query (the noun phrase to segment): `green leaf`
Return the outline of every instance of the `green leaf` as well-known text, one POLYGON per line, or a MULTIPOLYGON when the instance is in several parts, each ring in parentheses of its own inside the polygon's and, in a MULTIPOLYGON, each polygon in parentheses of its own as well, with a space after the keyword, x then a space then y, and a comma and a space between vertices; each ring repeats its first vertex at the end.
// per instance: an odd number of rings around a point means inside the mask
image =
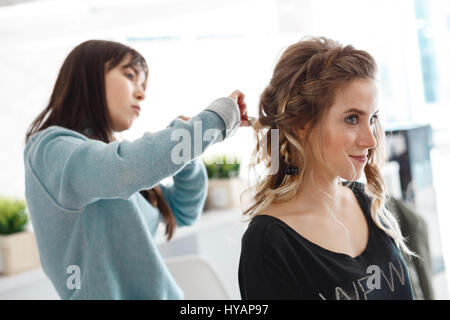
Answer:
POLYGON ((0 198, 0 234, 9 234, 18 232, 23 231, 25 226, 28 221, 28 217, 25 211, 26 207, 26 202, 22 200, 18 200, 7 198, 0 198))
POLYGON ((222 178, 224 179, 239 176, 240 168, 237 157, 231 157, 224 154, 220 155, 217 155, 208 161, 203 160, 208 174, 208 178, 222 178))

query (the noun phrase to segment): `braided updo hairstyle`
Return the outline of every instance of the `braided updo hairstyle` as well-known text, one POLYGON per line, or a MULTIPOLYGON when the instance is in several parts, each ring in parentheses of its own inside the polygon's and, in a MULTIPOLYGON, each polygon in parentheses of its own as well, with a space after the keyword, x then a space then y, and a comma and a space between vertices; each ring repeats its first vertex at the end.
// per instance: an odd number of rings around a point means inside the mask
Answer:
MULTIPOLYGON (((303 141, 307 141, 312 130, 317 127, 333 104, 336 93, 350 84, 353 80, 364 79, 375 80, 377 66, 374 58, 365 51, 355 49, 352 45, 343 46, 337 42, 326 38, 306 38, 288 47, 283 53, 276 65, 271 80, 260 96, 258 118, 253 125, 256 141, 256 147, 253 153, 251 168, 262 164, 266 170, 270 168, 274 159, 278 161, 278 171, 256 176, 256 183, 253 187, 252 205, 243 212, 253 217, 273 203, 281 203, 293 199, 305 176, 306 164, 306 147, 298 137, 298 129, 304 129, 305 135, 303 141), (286 168, 293 163, 298 167, 298 175, 286 175, 286 168), (273 138, 278 138, 278 154, 271 156, 273 138)), ((372 197, 371 216, 376 225, 394 239, 396 245, 408 254, 415 255, 406 246, 396 219, 386 208, 385 182, 379 170, 386 160, 385 154, 384 131, 376 120, 374 131, 377 147, 369 150, 367 163, 364 170, 367 181, 366 192, 372 197)))

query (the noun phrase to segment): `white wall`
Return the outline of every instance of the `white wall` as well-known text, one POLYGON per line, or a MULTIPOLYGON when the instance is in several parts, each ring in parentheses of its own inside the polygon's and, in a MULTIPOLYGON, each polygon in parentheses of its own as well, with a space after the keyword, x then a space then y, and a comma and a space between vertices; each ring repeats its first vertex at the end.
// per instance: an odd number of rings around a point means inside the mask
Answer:
MULTIPOLYGON (((411 1, 364 1, 349 0, 337 2, 324 0, 206 1, 195 0, 188 5, 182 1, 67 1, 44 0, 0 8, 0 122, 0 169, 0 194, 21 197, 24 193, 23 152, 25 132, 31 122, 46 105, 59 69, 65 57, 74 46, 87 39, 100 38, 124 42, 138 49, 147 59, 150 69, 150 81, 141 116, 130 130, 118 136, 129 139, 140 137, 146 130, 155 131, 163 128, 177 115, 194 116, 217 97, 227 95, 237 88, 245 93, 250 114, 256 114, 259 95, 270 79, 275 62, 285 47, 306 35, 325 35, 370 51, 380 63, 380 100, 381 114, 388 120, 411 120, 410 113, 414 104, 423 100, 420 73, 416 65, 417 52, 411 27, 412 12, 411 1), (148 37, 171 37, 171 40, 156 39, 149 41, 148 37)), ((243 129, 233 139, 212 147, 209 153, 230 152, 242 157, 243 177, 250 157, 248 145, 253 143, 253 137, 249 129, 243 129)))

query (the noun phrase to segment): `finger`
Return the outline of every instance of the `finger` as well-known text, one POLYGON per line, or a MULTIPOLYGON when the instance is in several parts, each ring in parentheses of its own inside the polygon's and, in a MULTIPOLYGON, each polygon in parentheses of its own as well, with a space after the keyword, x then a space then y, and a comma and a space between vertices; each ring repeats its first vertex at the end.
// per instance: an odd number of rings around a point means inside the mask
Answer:
POLYGON ((251 125, 250 124, 248 120, 242 120, 240 124, 240 127, 247 126, 247 127, 251 125))
POLYGON ((246 110, 242 110, 244 111, 241 111, 241 119, 246 119, 244 120, 248 119, 248 115, 246 110))
POLYGON ((182 116, 178 116, 178 118, 183 119, 181 120, 187 121, 191 118, 184 116, 180 115, 182 116))
POLYGON ((248 121, 250 126, 254 126, 252 125, 254 124, 256 120, 255 117, 248 117, 247 120, 248 121))
POLYGON ((247 108, 247 106, 245 102, 241 104, 239 104, 240 111, 241 110, 246 110, 247 108))
POLYGON ((244 94, 240 92, 240 94, 238 96, 238 102, 239 104, 243 104, 244 102, 245 95, 244 94))
POLYGON ((231 95, 229 96, 231 96, 237 100, 239 102, 243 101, 241 100, 246 96, 241 92, 242 91, 237 90, 233 91, 231 95))
POLYGON ((236 104, 238 104, 238 98, 234 92, 229 96, 229 97, 233 99, 236 104))
POLYGON ((243 118, 247 119, 247 115, 248 116, 246 104, 244 102, 244 104, 240 106, 240 109, 241 117, 245 117, 243 118))

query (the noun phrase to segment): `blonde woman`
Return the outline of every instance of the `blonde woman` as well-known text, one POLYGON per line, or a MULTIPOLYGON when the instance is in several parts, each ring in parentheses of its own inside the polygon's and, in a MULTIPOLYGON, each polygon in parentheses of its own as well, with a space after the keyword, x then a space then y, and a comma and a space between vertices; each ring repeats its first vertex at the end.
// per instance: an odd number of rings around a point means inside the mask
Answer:
POLYGON ((278 161, 278 170, 274 173, 268 173, 259 178, 255 187, 252 205, 243 213, 250 215, 251 221, 243 237, 239 269, 239 282, 242 299, 413 299, 410 277, 402 254, 415 255, 406 246, 397 222, 386 206, 385 188, 380 168, 385 160, 384 132, 378 120, 377 90, 375 81, 376 63, 371 55, 350 45, 344 46, 327 38, 307 38, 287 48, 276 65, 272 79, 261 95, 259 109, 259 117, 253 125, 257 139, 257 146, 254 153, 255 165, 263 164, 267 170, 278 161), (356 182, 364 172, 367 184, 356 182))

